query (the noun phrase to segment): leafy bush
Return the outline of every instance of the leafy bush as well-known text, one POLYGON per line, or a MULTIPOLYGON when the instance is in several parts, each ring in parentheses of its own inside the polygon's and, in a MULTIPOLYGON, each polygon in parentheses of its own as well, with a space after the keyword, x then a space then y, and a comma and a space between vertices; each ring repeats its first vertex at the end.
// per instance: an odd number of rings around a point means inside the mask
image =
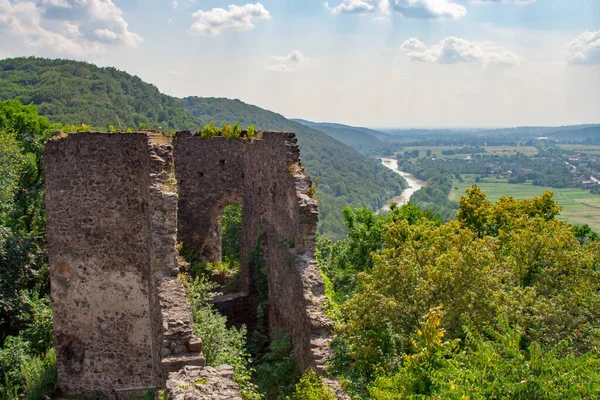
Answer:
POLYGON ((209 138, 214 137, 219 135, 219 130, 212 122, 209 124, 204 126, 204 127, 200 132, 200 136, 204 138, 209 138))
POLYGON ((271 335, 271 342, 267 352, 256 361, 255 374, 255 380, 261 393, 268 399, 284 399, 292 393, 300 376, 293 350, 293 346, 287 335, 276 332, 271 335))
MULTIPOLYGON (((340 304, 336 329, 338 335, 333 344, 336 354, 332 364, 334 371, 345 379, 347 389, 357 396, 367 396, 367 388, 380 377, 387 376, 376 385, 381 390, 390 385, 413 394, 432 393, 436 378, 427 371, 444 368, 442 358, 451 357, 449 353, 439 353, 435 364, 422 353, 423 345, 416 346, 420 335, 413 328, 422 324, 421 317, 440 304, 444 306, 444 318, 437 320, 436 325, 449 341, 462 340, 461 350, 468 356, 477 349, 472 339, 478 335, 500 349, 503 343, 499 336, 489 332, 507 332, 498 322, 499 317, 506 319, 506 326, 519 334, 519 347, 529 360, 541 351, 548 365, 577 365, 581 362, 584 369, 597 354, 600 342, 600 243, 595 240, 582 240, 582 232, 555 218, 560 209, 549 193, 531 200, 500 199, 494 204, 475 187, 461 199, 458 220, 442 223, 422 218, 412 225, 407 218, 395 218, 393 212, 381 232, 375 224, 361 238, 383 236, 384 243, 369 254, 374 266, 359 273, 353 294, 340 304), (569 347, 560 347, 567 340, 569 347), (426 367, 419 366, 426 360, 426 367)), ((334 253, 329 247, 329 262, 324 271, 335 278, 341 273, 335 269, 346 266, 349 252, 334 253)), ((539 385, 549 387, 552 376, 550 372, 539 385)), ((462 365, 467 371, 474 367, 466 363, 476 359, 467 357, 462 365)))
POLYGON ((317 375, 314 370, 310 369, 303 374, 300 380, 295 387, 295 391, 292 397, 295 400, 334 400, 337 398, 328 387, 324 385, 320 378, 317 375))
POLYGON ((56 389, 55 355, 53 346, 52 313, 49 304, 51 300, 47 297, 40 298, 38 293, 34 292, 32 297, 25 296, 24 302, 27 306, 22 311, 21 319, 29 321, 29 326, 25 329, 21 330, 18 336, 8 336, 0 350, 0 381, 6 384, 0 392, 12 392, 16 390, 25 394, 26 398, 42 398, 34 395, 41 390, 50 393, 56 389), (35 393, 29 397, 29 392, 35 393))
POLYGON ((58 391, 56 363, 56 355, 54 349, 50 349, 46 354, 40 357, 32 357, 20 368, 25 382, 25 385, 23 390, 24 398, 28 400, 38 400, 44 398, 44 396, 51 396, 58 391))
POLYGON ((252 124, 251 123, 248 127, 247 132, 247 136, 248 138, 252 138, 255 137, 255 126, 252 124))
POLYGON ((375 400, 387 400, 420 396, 439 399, 489 398, 534 399, 554 399, 597 398, 600 394, 600 360, 597 350, 582 356, 575 356, 570 350, 570 343, 567 341, 554 348, 545 351, 536 342, 522 350, 522 335, 518 330, 510 326, 505 318, 500 317, 493 329, 487 329, 484 335, 465 326, 468 333, 465 343, 465 351, 458 351, 457 341, 443 341, 444 331, 440 326, 441 313, 436 317, 429 313, 425 318, 423 331, 418 330, 419 343, 414 342, 415 354, 405 357, 405 361, 400 370, 391 376, 378 378, 370 389, 370 393, 375 400))
POLYGON ((203 352, 208 366, 217 366, 223 364, 228 364, 234 366, 235 380, 239 386, 244 400, 253 400, 262 398, 253 382, 251 377, 252 371, 249 365, 249 356, 245 353, 246 328, 238 329, 234 327, 228 328, 226 325, 227 319, 216 310, 212 304, 212 299, 218 294, 214 292, 217 285, 203 277, 199 277, 191 279, 181 276, 182 281, 188 291, 188 300, 190 301, 194 322, 195 334, 203 340, 203 352))

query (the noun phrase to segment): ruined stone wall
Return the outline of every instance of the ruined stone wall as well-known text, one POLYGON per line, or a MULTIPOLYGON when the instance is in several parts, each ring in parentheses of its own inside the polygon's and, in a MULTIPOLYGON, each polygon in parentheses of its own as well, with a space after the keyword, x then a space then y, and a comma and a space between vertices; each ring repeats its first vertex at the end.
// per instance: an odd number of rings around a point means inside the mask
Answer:
POLYGON ((224 207, 230 204, 241 204, 244 184, 244 160, 245 147, 242 139, 228 140, 223 137, 204 139, 187 132, 177 133, 174 148, 176 156, 175 171, 178 182, 179 191, 178 230, 178 239, 184 242, 185 246, 198 251, 203 259, 207 261, 221 261, 221 217, 224 207))
POLYGON ((329 335, 329 322, 322 315, 323 287, 314 256, 318 213, 316 201, 309 195, 310 182, 301 166, 298 145, 294 133, 263 132, 261 139, 238 139, 228 140, 222 137, 206 139, 189 133, 178 133, 175 142, 175 172, 179 189, 178 239, 183 241, 184 245, 198 251, 208 260, 220 260, 220 232, 216 228, 225 205, 242 202, 243 226, 240 243, 243 272, 243 296, 231 296, 230 304, 218 304, 220 310, 243 310, 245 305, 255 306, 256 294, 252 282, 253 269, 248 256, 255 247, 259 233, 261 238, 261 257, 267 272, 269 299, 269 327, 288 333, 292 341, 302 368, 313 367, 319 368, 322 354, 314 349, 313 338, 321 338, 321 333, 329 335), (313 305, 318 312, 312 313, 313 305))
POLYGON ((169 373, 187 365, 203 366, 205 362, 201 354, 202 342, 193 334, 193 322, 185 291, 177 275, 177 189, 173 171, 173 151, 170 139, 159 133, 112 134, 82 133, 51 141, 46 148, 46 198, 48 243, 59 385, 65 394, 92 395, 113 398, 130 389, 162 387, 169 373))
POLYGON ((153 348, 153 328, 151 324, 149 292, 153 283, 150 270, 149 192, 150 162, 146 139, 144 134, 117 134, 111 135, 90 133, 73 135, 47 143, 45 155, 47 228, 57 365, 60 386, 66 393, 87 394, 105 394, 107 389, 142 386, 153 386, 159 384, 159 361, 153 348))
POLYGON ((59 383, 66 394, 98 394, 111 397, 117 391, 128 388, 162 386, 169 374, 186 366, 204 366, 201 340, 194 337, 192 317, 183 286, 177 277, 177 241, 197 250, 208 261, 220 260, 220 219, 224 206, 242 202, 243 228, 240 244, 245 292, 232 296, 240 307, 228 307, 233 310, 255 306, 256 286, 253 292, 251 255, 259 238, 260 256, 268 280, 270 329, 289 333, 300 367, 320 370, 329 353, 330 323, 322 311, 325 300, 322 281, 314 258, 318 203, 312 198, 310 181, 301 166, 298 145, 294 133, 263 132, 260 139, 203 138, 184 132, 176 135, 175 142, 159 133, 112 134, 82 133, 49 142, 46 151, 46 204, 48 219, 48 238, 59 383))
POLYGON ((330 335, 330 326, 319 307, 318 314, 311 312, 313 305, 320 307, 319 301, 324 298, 322 280, 315 262, 315 241, 318 215, 317 203, 310 194, 311 183, 301 166, 299 149, 294 133, 264 132, 262 140, 256 141, 246 157, 246 179, 244 197, 244 209, 250 211, 244 214, 244 229, 241 240, 242 252, 249 252, 255 244, 257 235, 261 233, 261 257, 267 272, 269 295, 269 327, 288 333, 296 351, 296 355, 301 368, 319 368, 321 364, 320 351, 315 351, 312 339, 330 335))
POLYGON ((178 277, 179 270, 178 265, 177 236, 178 191, 174 171, 174 158, 172 140, 160 133, 149 132, 147 136, 151 163, 149 205, 150 209, 151 253, 151 268, 154 281, 150 293, 150 309, 155 342, 154 356, 160 360, 161 368, 161 378, 166 379, 170 373, 178 370, 186 365, 205 366, 205 360, 201 354, 203 341, 195 337, 191 311, 187 301, 187 295, 181 282, 178 277))

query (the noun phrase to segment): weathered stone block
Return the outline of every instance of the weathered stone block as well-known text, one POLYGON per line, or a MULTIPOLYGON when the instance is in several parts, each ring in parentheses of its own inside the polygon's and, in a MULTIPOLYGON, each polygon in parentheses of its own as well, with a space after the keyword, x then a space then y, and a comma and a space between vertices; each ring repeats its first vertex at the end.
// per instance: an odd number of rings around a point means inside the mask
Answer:
POLYGON ((196 338, 191 340, 190 340, 187 347, 190 352, 202 352, 202 340, 198 338, 196 338))

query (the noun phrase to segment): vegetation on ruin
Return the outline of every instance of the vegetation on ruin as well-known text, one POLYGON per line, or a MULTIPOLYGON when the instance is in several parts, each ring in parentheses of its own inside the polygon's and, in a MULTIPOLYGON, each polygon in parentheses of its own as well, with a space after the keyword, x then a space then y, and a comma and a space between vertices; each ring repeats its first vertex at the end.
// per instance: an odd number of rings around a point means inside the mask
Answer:
POLYGON ((202 130, 196 131, 196 135, 198 135, 204 138, 209 138, 221 136, 226 138, 228 140, 239 138, 254 138, 256 133, 255 130, 254 125, 251 125, 245 130, 242 129, 239 122, 237 122, 233 125, 223 124, 220 129, 212 122, 209 124, 204 126, 202 130))
POLYGON ((203 340, 203 347, 202 351, 208 366, 216 366, 227 364, 233 366, 234 370, 235 380, 239 387, 244 400, 262 399, 257 387, 252 381, 252 371, 249 356, 245 350, 246 338, 246 328, 238 329, 234 327, 227 327, 227 319, 214 308, 212 300, 220 293, 216 292, 218 285, 202 276, 193 278, 188 275, 182 275, 181 279, 188 292, 188 297, 191 307, 194 323, 195 334, 203 340))
MULTIPOLYGON (((191 305, 196 335, 203 339, 203 353, 209 366, 228 364, 234 367, 235 380, 240 387, 240 391, 244 400, 263 399, 283 400, 306 399, 329 399, 328 393, 320 379, 310 370, 304 376, 298 368, 292 344, 288 336, 276 331, 270 331, 268 327, 268 287, 265 266, 261 259, 259 248, 262 237, 259 233, 254 248, 248 258, 253 264, 254 275, 253 279, 257 292, 257 325, 252 332, 247 332, 246 328, 228 327, 227 318, 219 313, 211 302, 223 289, 227 289, 228 283, 217 283, 211 280, 215 278, 214 271, 209 268, 212 264, 199 262, 198 254, 190 250, 182 249, 188 273, 180 276, 188 292, 188 297, 191 305)), ((222 219, 222 243, 224 264, 239 264, 239 236, 241 229, 241 205, 231 205, 226 207, 222 219)))

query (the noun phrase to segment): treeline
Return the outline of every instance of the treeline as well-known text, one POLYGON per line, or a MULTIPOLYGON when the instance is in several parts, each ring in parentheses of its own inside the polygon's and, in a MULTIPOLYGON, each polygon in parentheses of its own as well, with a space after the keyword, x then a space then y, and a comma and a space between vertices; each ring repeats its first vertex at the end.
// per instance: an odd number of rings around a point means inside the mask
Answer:
POLYGON ((217 126, 228 125, 255 126, 256 130, 269 130, 295 132, 299 142, 302 160, 313 180, 320 179, 317 191, 321 206, 319 233, 340 239, 346 233, 341 210, 342 205, 366 206, 374 210, 380 208, 387 200, 400 192, 405 183, 401 177, 358 152, 321 132, 289 120, 278 114, 235 100, 212 98, 189 97, 181 99, 162 94, 156 87, 143 81, 139 78, 113 68, 100 68, 92 64, 68 60, 52 60, 37 58, 0 59, 0 100, 18 99, 24 104, 32 103, 38 105, 38 112, 48 118, 51 122, 77 125, 86 124, 100 130, 107 130, 112 126, 115 130, 156 129, 168 132, 172 130, 202 131, 205 126, 212 124, 217 126))
POLYGON ((588 226, 574 227, 557 219, 560 208, 549 192, 531 200, 516 200, 504 197, 492 204, 476 186, 461 198, 456 220, 445 223, 411 203, 393 208, 388 215, 376 215, 367 209, 347 210, 348 239, 338 242, 321 239, 318 244, 318 260, 324 275, 330 315, 336 322, 335 354, 329 370, 342 380, 344 386, 354 398, 395 399, 413 398, 450 399, 481 398, 563 399, 600 397, 600 269, 600 240, 588 226))
POLYGON ((55 353, 53 348, 52 317, 50 307, 48 270, 45 231, 45 214, 43 206, 44 183, 43 162, 43 146, 54 130, 61 128, 36 114, 35 106, 24 106, 18 101, 0 102, 0 399, 42 399, 44 395, 52 395, 56 387, 55 353))
POLYGON ((450 219, 454 219, 458 208, 457 202, 449 200, 449 195, 452 189, 452 180, 447 176, 437 174, 427 179, 426 186, 417 191, 412 196, 410 200, 423 209, 430 211, 435 215, 445 221, 450 219))
POLYGON ((432 162, 432 160, 425 158, 415 159, 411 157, 403 157, 398 155, 398 168, 403 171, 407 171, 416 177, 426 182, 426 186, 414 193, 411 198, 412 202, 424 210, 429 211, 443 220, 454 219, 459 205, 454 201, 449 200, 449 195, 453 186, 452 180, 449 174, 444 170, 436 170, 435 165, 429 165, 427 161, 432 162))
POLYGON ((447 155, 466 154, 471 154, 486 153, 485 149, 481 147, 461 147, 461 148, 441 150, 442 155, 447 155))
POLYGON ((528 180, 535 186, 544 186, 556 188, 578 187, 578 184, 564 162, 550 154, 542 153, 534 157, 528 157, 521 154, 506 156, 476 154, 468 160, 456 158, 439 158, 433 159, 424 157, 418 158, 410 157, 397 157, 402 169, 411 173, 421 179, 437 174, 458 176, 466 174, 478 175, 482 178, 491 175, 497 175, 504 172, 509 172, 510 183, 523 183, 528 180))

